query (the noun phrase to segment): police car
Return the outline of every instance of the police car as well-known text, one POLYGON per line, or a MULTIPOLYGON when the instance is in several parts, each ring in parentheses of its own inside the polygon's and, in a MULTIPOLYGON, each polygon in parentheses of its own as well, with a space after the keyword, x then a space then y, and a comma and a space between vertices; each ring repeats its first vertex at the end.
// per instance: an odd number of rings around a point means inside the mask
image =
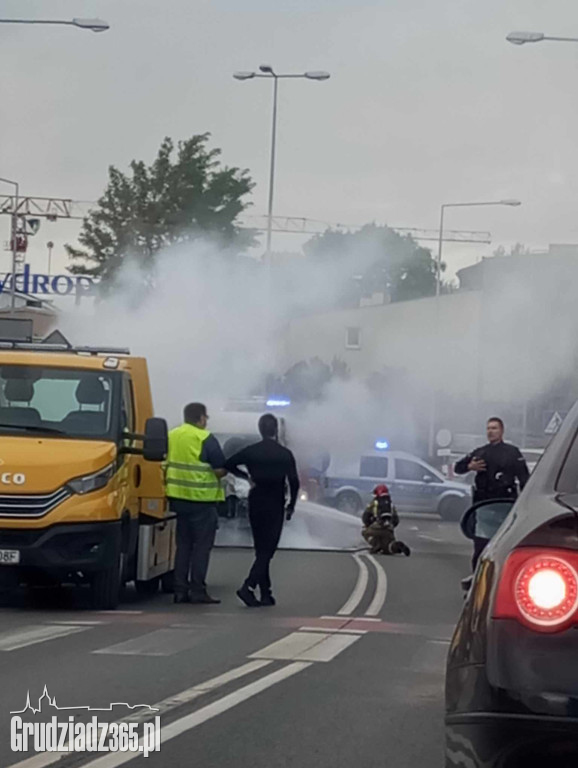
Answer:
POLYGON ((324 501, 342 511, 358 516, 371 499, 374 487, 379 483, 387 483, 394 503, 400 514, 418 512, 439 514, 444 520, 459 520, 471 502, 471 488, 463 482, 448 480, 437 470, 418 457, 401 451, 376 450, 361 455, 358 465, 335 469, 330 466, 324 481, 324 501))

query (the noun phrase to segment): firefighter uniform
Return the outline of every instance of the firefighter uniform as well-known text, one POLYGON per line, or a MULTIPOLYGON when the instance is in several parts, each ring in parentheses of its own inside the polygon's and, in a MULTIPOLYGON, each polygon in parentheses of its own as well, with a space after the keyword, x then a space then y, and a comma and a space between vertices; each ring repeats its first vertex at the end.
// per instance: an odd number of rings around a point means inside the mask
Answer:
POLYGON ((392 504, 388 492, 381 490, 386 486, 379 486, 374 490, 375 498, 366 508, 362 516, 363 527, 362 534, 369 545, 371 554, 381 553, 386 554, 403 554, 410 556, 410 549, 402 542, 396 540, 394 529, 399 523, 399 517, 395 508, 392 504))

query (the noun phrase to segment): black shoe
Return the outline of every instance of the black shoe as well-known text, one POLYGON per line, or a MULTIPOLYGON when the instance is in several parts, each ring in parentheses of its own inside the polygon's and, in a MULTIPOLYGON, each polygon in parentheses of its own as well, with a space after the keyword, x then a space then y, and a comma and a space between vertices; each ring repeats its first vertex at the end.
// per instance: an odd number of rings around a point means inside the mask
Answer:
POLYGON ((220 604, 221 600, 213 597, 206 593, 204 595, 196 596, 192 596, 189 601, 190 603, 195 604, 220 604))
POLYGON ((276 601, 274 597, 270 594, 264 596, 262 596, 260 602, 259 600, 259 605, 265 607, 270 606, 274 606, 276 605, 276 601))
POLYGON ((402 551, 404 555, 408 557, 411 555, 411 551, 409 547, 407 545, 403 544, 403 548, 402 551))
POLYGON ((261 605, 255 596, 254 592, 245 584, 235 593, 244 602, 247 607, 257 607, 261 605))
POLYGON ((190 597, 188 594, 184 593, 175 593, 173 598, 173 602, 176 604, 190 603, 191 601, 190 597))

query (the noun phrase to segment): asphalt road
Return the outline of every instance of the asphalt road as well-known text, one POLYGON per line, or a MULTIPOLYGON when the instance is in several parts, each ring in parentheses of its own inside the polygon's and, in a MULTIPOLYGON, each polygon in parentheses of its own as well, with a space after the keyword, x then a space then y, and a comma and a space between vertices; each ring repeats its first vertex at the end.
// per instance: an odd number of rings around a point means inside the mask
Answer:
MULTIPOLYGON (((454 524, 404 517, 398 533, 412 548, 412 557, 369 557, 366 553, 282 551, 275 558, 273 572, 277 607, 246 609, 234 594, 251 562, 251 552, 238 549, 216 549, 210 571, 210 591, 223 599, 220 606, 173 605, 167 594, 144 600, 128 589, 120 610, 112 614, 88 611, 84 592, 72 590, 5 596, 0 611, 0 766, 71 768, 77 765, 107 768, 144 759, 135 754, 82 755, 15 753, 10 749, 10 712, 24 708, 28 691, 34 705, 46 686, 58 707, 106 707, 115 702, 156 706, 161 709, 163 748, 145 760, 150 768, 189 765, 235 768, 378 766, 425 768, 443 765, 443 669, 451 632, 462 603, 459 580, 468 573, 469 548, 454 524)), ((135 716, 135 712, 120 706, 100 715, 101 721, 135 716)), ((48 719, 56 712, 45 701, 39 718, 48 719)))

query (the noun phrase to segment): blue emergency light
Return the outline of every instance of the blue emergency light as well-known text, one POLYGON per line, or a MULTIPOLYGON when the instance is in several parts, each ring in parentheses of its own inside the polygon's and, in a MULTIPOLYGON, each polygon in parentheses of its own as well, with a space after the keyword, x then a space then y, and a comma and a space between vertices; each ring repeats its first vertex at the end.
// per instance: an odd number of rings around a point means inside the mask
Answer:
POLYGON ((267 407, 287 407, 291 405, 291 401, 286 399, 278 399, 272 398, 266 401, 267 407))
POLYGON ((375 444, 375 449, 378 450, 387 450, 389 447, 389 443, 385 440, 377 440, 375 444))

